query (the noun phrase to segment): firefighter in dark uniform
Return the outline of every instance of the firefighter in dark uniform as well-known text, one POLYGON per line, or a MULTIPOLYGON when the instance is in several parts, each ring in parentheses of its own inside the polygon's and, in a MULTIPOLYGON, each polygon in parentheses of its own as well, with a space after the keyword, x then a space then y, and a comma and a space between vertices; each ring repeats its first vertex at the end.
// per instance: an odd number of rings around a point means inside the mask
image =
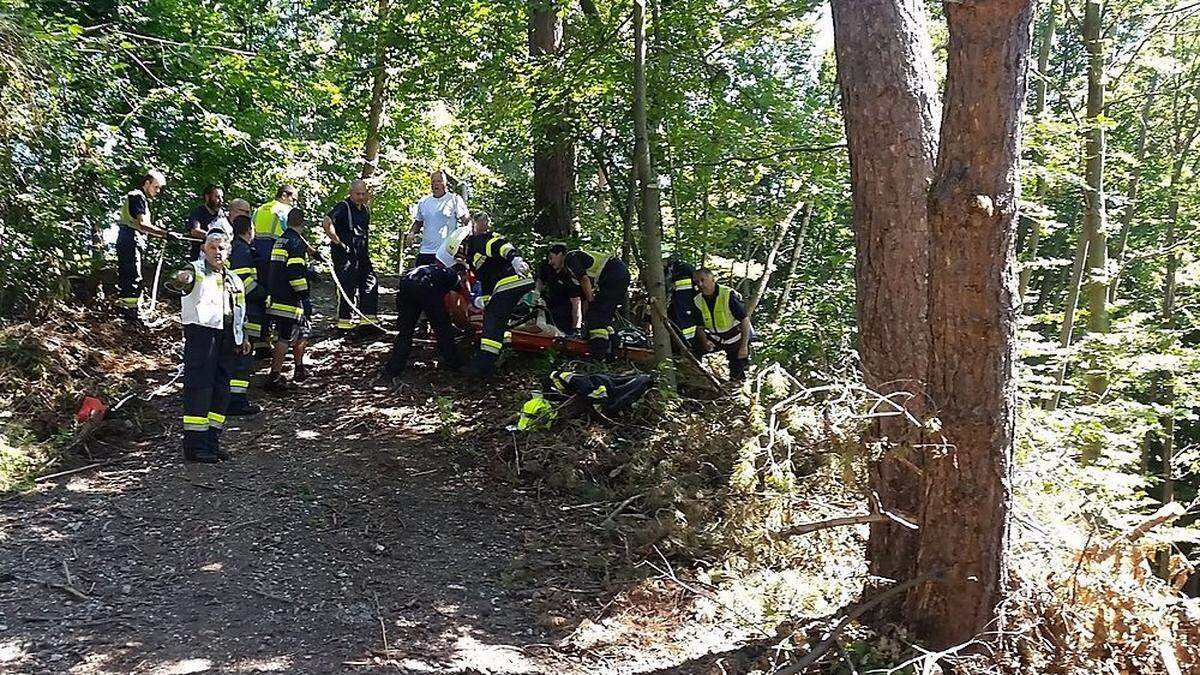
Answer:
POLYGON ((693 345, 696 339, 698 322, 697 309, 694 303, 695 292, 693 279, 695 272, 694 268, 686 262, 672 258, 665 262, 664 277, 667 281, 670 301, 669 306, 669 317, 673 325, 677 328, 687 344, 693 345))
POLYGON ((630 286, 630 273, 624 262, 618 258, 584 250, 568 250, 564 244, 552 244, 547 259, 556 270, 566 270, 580 287, 582 298, 588 303, 584 316, 584 325, 589 343, 589 355, 594 358, 607 358, 610 352, 613 333, 612 324, 617 310, 624 302, 630 286))
POLYGON ((397 334, 388 360, 384 368, 384 377, 395 384, 407 365, 417 322, 423 314, 426 318, 435 335, 440 367, 457 371, 461 366, 461 360, 455 346, 455 335, 445 304, 446 295, 462 286, 462 278, 466 268, 459 264, 450 269, 439 264, 426 264, 411 269, 400 277, 396 291, 397 334))
POLYGON ((283 361, 290 345, 293 355, 294 366, 293 381, 302 382, 308 377, 303 355, 311 332, 311 310, 307 255, 308 247, 301 233, 304 227, 304 215, 300 209, 292 208, 287 215, 287 228, 275 241, 272 249, 269 278, 267 313, 275 330, 276 338, 270 372, 264 387, 274 390, 283 389, 286 384, 282 374, 283 361))
POLYGON ((146 245, 146 235, 164 238, 168 235, 165 230, 152 224, 149 208, 149 200, 155 198, 166 183, 164 175, 155 169, 142 176, 138 188, 127 193, 119 215, 119 230, 116 245, 118 264, 118 301, 122 314, 129 320, 140 321, 139 309, 142 289, 142 258, 146 245))
MULTIPOLYGON (((333 268, 342 289, 363 315, 373 322, 377 319, 378 307, 378 283, 369 254, 369 238, 370 210, 367 204, 368 196, 366 183, 360 179, 350 183, 348 198, 338 203, 324 219, 323 226, 331 242, 333 268)), ((358 318, 339 292, 336 329, 339 334, 344 334, 356 327, 358 318)), ((365 328, 378 330, 378 326, 372 324, 365 328)))
MULTIPOLYGON (((509 318, 523 296, 536 286, 530 275, 530 266, 519 255, 517 249, 502 236, 491 231, 488 213, 480 212, 473 216, 471 233, 454 252, 461 252, 480 285, 480 294, 474 302, 484 310, 484 314, 479 350, 468 368, 470 376, 485 378, 491 375, 503 346, 509 318)), ((447 239, 447 250, 454 246, 456 237, 447 239)))
POLYGON ((716 350, 723 351, 728 359, 731 378, 736 381, 743 381, 749 361, 749 343, 753 333, 748 314, 738 292, 717 282, 709 269, 699 269, 694 277, 696 285, 700 292, 694 296, 694 303, 698 311, 702 330, 698 331, 697 340, 701 354, 716 350))
MULTIPOLYGON (((253 248, 254 231, 252 222, 248 215, 241 215, 232 222, 234 236, 230 256, 230 267, 242 282, 245 294, 246 315, 244 330, 247 339, 253 346, 264 341, 265 303, 267 296, 267 283, 265 271, 253 248)), ((254 368, 254 361, 249 355, 241 355, 237 360, 235 371, 230 381, 231 400, 227 414, 232 416, 249 415, 260 413, 262 409, 246 400, 250 376, 254 368)))
POLYGON ((244 289, 240 278, 225 265, 229 249, 228 239, 222 230, 212 230, 202 244, 202 256, 174 275, 174 287, 182 293, 181 318, 184 333, 183 408, 183 451, 187 461, 210 463, 230 459, 230 455, 221 448, 220 439, 230 398, 230 381, 236 354, 249 354, 250 344, 243 331, 245 316, 244 289))
POLYGON ((568 336, 577 334, 582 317, 580 288, 565 270, 557 270, 547 261, 543 261, 539 264, 536 278, 539 297, 545 302, 551 324, 568 336))

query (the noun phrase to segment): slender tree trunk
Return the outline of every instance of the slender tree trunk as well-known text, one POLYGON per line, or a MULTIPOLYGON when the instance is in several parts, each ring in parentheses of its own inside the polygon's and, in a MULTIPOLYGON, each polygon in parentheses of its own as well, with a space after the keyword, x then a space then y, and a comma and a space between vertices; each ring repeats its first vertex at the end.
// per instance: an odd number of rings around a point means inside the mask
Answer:
POLYGON ((947 73, 941 139, 929 204, 931 242, 929 300, 931 338, 929 392, 938 409, 947 448, 926 460, 926 500, 920 521, 921 532, 917 574, 942 574, 943 579, 917 585, 907 596, 907 608, 919 634, 937 648, 965 642, 989 625, 1004 594, 1016 404, 1013 364, 1017 306, 1015 242, 1019 196, 1020 123, 1025 94, 1033 5, 1030 0, 990 0, 983 2, 944 5, 949 28, 947 73))
MULTIPOLYGON (((1037 66, 1038 75, 1034 82, 1035 100, 1032 116, 1034 120, 1040 120, 1045 110, 1048 81, 1049 60, 1055 36, 1057 16, 1057 0, 1050 0, 1047 10, 1046 21, 1039 46, 1037 66)), ((1036 261, 1041 240, 1045 232, 1045 226, 1040 218, 1030 218, 1030 231, 1025 243, 1024 263, 1019 273, 1018 295, 1023 304, 1025 300, 1032 271, 1032 264, 1036 261)), ((1042 205, 1047 187, 1044 176, 1039 174, 1036 179, 1033 203, 1042 205)), ((1044 158, 1040 152, 1034 158, 1035 163, 1044 163, 1044 158)))
POLYGON ((1120 279, 1120 268, 1125 259, 1130 232, 1137 205, 1140 177, 1147 150, 1147 141, 1150 112, 1157 93, 1157 75, 1152 78, 1141 113, 1135 151, 1135 160, 1126 190, 1126 204, 1122 213, 1120 230, 1112 252, 1115 268, 1108 286, 1108 302, 1116 302, 1120 279))
POLYGON ((566 122, 567 112, 562 104, 553 100, 547 92, 557 89, 556 75, 559 71, 556 61, 564 46, 564 25, 556 3, 551 0, 529 0, 529 51, 534 60, 540 65, 541 81, 534 95, 534 112, 533 116, 535 229, 549 237, 561 238, 569 236, 573 230, 573 206, 575 175, 575 149, 570 127, 566 122))
POLYGON ((367 131, 360 177, 365 179, 370 177, 377 171, 381 142, 381 127, 383 110, 386 96, 387 78, 387 55, 389 16, 389 0, 379 0, 377 9, 379 26, 377 38, 375 61, 375 70, 372 89, 372 94, 367 123, 367 131))
MULTIPOLYGON (((1083 28, 1083 38, 1089 57, 1088 63, 1087 128, 1085 175, 1086 179, 1084 229, 1089 239, 1086 281, 1085 285, 1088 311, 1088 330, 1092 332, 1109 332, 1109 320, 1107 306, 1107 239, 1104 197, 1105 135, 1103 118, 1105 87, 1105 57, 1102 33, 1102 0, 1087 0, 1083 28)), ((1103 377, 1095 376, 1089 378, 1089 385, 1093 391, 1102 391, 1107 385, 1103 377)))
POLYGON ((770 281, 776 257, 779 249, 785 239, 795 217, 805 205, 805 201, 798 201, 785 217, 781 220, 778 227, 770 249, 765 260, 763 273, 759 280, 754 292, 746 306, 746 311, 748 315, 752 314, 760 302, 770 281))
POLYGON ((1055 390, 1045 407, 1051 411, 1056 410, 1061 400, 1061 388, 1064 384, 1068 363, 1067 349, 1072 345, 1075 317, 1081 291, 1084 270, 1088 254, 1089 241, 1086 232, 1081 231, 1079 237, 1068 284, 1064 306, 1064 314, 1060 329, 1059 347, 1063 353, 1055 379, 1055 390))
MULTIPOLYGON (((907 401, 915 415, 922 416, 929 355, 928 296, 929 233, 926 200, 932 178, 937 139, 935 121, 939 115, 931 48, 925 26, 925 6, 918 0, 832 0, 836 60, 850 160, 856 252, 856 313, 859 331, 859 350, 866 384, 883 395, 904 391, 913 393, 907 401)), ((919 513, 922 503, 920 433, 899 420, 884 418, 872 432, 893 444, 871 469, 870 482, 885 507, 910 514, 919 513)), ((872 575, 903 581, 914 576, 918 549, 918 534, 891 521, 872 524, 867 552, 872 575)))
MULTIPOLYGON (((666 293, 659 221, 660 196, 658 183, 650 153, 647 124, 645 0, 633 0, 634 59, 634 91, 633 114, 635 133, 635 161, 640 184, 641 200, 641 224, 644 260, 640 273, 651 303, 656 303, 661 308, 666 308, 666 293)), ((659 363, 668 362, 672 354, 669 327, 663 318, 664 313, 651 311, 655 361, 659 363)))
POLYGON ((802 253, 806 234, 811 219, 813 208, 813 201, 806 202, 800 225, 797 231, 791 252, 785 285, 776 307, 772 324, 777 327, 781 324, 784 315, 791 301, 798 263, 802 253))

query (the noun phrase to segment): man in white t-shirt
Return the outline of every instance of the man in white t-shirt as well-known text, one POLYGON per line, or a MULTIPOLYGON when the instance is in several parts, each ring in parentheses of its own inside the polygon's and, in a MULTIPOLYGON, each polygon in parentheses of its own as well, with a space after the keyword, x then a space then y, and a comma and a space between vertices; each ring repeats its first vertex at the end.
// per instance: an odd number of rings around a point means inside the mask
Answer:
POLYGON ((410 244, 414 240, 417 233, 421 233, 421 247, 414 266, 437 263, 436 254, 448 235, 460 225, 470 225, 470 216, 466 203, 459 195, 447 191, 443 171, 433 171, 430 176, 431 194, 423 198, 418 204, 415 218, 407 240, 410 244))

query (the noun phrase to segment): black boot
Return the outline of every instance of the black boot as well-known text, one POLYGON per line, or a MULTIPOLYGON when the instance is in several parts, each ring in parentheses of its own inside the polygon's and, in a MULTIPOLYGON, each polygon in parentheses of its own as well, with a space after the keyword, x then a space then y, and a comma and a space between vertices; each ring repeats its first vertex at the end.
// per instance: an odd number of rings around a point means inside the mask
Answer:
POLYGON ((244 399, 231 402, 229 408, 226 413, 227 416, 250 416, 258 414, 262 412, 262 408, 258 405, 244 399))

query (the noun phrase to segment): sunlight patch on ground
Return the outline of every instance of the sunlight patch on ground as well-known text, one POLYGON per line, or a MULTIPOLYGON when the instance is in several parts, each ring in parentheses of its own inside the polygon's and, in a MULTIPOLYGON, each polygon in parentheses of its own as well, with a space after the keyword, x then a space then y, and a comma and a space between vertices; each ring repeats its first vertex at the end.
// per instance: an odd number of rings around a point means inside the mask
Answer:
POLYGON ((0 642, 0 663, 7 663, 11 664, 23 659, 27 655, 20 640, 12 639, 0 642))
POLYGON ((379 407, 374 410, 381 416, 391 421, 400 422, 405 422, 415 418, 415 412, 413 408, 408 406, 399 406, 397 407, 379 407))
POLYGON ((223 563, 217 562, 210 562, 212 563, 207 563, 201 566, 199 570, 203 572, 219 572, 223 570, 223 563))
POLYGON ((272 658, 263 658, 247 659, 222 669, 226 672, 247 673, 293 672, 293 659, 287 656, 280 656, 272 658))
POLYGON ((313 430, 296 430, 296 438, 303 440, 313 440, 317 439, 321 436, 320 432, 313 430))
POLYGON ((153 675, 184 675, 209 671, 213 668, 213 663, 208 659, 184 659, 173 663, 161 665, 153 671, 153 675))
POLYGON ((412 658, 400 660, 397 664, 404 672, 431 673, 463 672, 470 673, 487 673, 491 675, 516 675, 541 672, 535 664, 527 659, 520 648, 507 645, 492 645, 484 643, 469 635, 462 635, 455 641, 453 654, 448 662, 434 663, 412 658))

